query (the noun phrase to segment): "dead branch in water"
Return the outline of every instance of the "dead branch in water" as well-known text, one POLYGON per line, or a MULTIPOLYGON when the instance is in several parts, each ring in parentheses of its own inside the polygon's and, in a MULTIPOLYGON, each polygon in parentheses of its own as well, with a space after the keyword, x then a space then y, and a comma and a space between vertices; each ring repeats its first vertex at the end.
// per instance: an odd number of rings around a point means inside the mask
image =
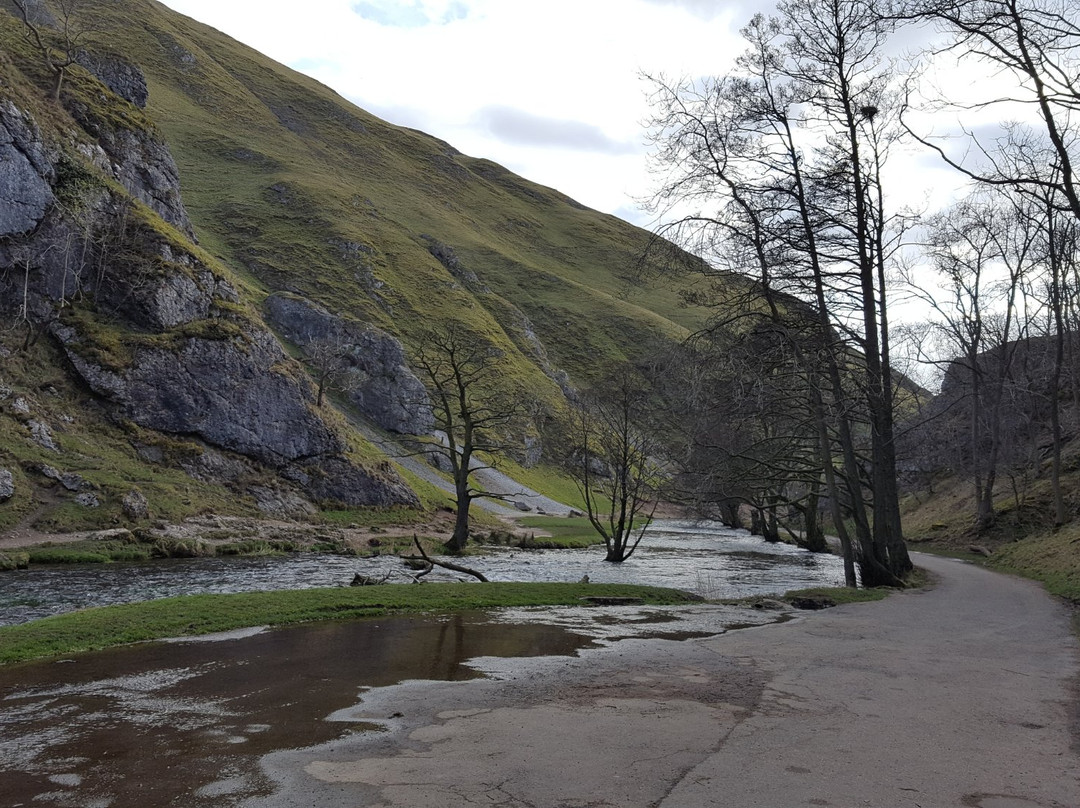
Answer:
MULTIPOLYGON (((414 543, 420 554, 422 560, 432 566, 437 566, 470 575, 476 578, 482 582, 489 582, 487 578, 481 573, 466 567, 448 562, 437 561, 430 558, 425 551, 419 541, 417 536, 414 533, 414 543)), ((418 560, 413 557, 402 557, 407 560, 411 559, 418 560)))

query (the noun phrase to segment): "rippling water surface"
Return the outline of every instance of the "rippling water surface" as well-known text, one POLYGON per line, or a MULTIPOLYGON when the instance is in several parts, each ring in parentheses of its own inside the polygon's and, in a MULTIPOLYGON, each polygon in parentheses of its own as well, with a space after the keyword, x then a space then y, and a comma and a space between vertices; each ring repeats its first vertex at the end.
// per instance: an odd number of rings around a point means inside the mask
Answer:
MULTIPOLYGON (((587 574, 592 582, 645 584, 685 589, 712 598, 778 593, 794 588, 843 584, 842 562, 837 556, 809 553, 788 545, 774 544, 713 522, 658 520, 648 531, 634 556, 620 565, 604 562, 602 546, 583 550, 524 551, 507 549, 469 558, 467 563, 493 581, 577 581, 587 574)), ((374 577, 401 568, 401 562, 392 557, 360 558, 297 553, 288 557, 179 559, 145 563, 51 567, 0 574, 0 626, 83 608, 195 593, 221 593, 348 585, 355 572, 374 577)), ((458 580, 463 576, 436 570, 425 580, 458 580)))

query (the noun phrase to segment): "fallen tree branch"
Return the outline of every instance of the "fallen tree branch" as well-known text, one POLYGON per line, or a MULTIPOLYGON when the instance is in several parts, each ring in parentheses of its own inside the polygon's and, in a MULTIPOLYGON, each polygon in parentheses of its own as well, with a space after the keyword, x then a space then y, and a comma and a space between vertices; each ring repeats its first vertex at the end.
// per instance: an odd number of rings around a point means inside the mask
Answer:
POLYGON ((448 562, 437 561, 430 558, 425 551, 419 541, 417 536, 414 533, 414 543, 420 553, 422 559, 430 565, 444 568, 473 576, 482 582, 489 582, 487 578, 479 572, 466 567, 448 562))

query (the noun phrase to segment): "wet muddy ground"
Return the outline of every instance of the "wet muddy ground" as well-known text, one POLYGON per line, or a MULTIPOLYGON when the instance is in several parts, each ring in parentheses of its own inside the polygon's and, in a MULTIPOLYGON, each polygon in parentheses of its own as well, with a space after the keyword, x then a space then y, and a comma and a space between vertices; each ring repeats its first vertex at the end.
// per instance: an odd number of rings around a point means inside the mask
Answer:
MULTIPOLYGON (((571 655, 593 643, 609 644, 628 637, 689 637, 719 633, 727 627, 767 622, 777 618, 747 609, 704 605, 691 608, 573 608, 505 611, 294 626, 270 631, 245 630, 198 641, 143 644, 56 661, 20 665, 0 670, 0 805, 106 808, 120 806, 231 806, 267 794, 273 788, 260 762, 273 753, 324 744, 357 733, 379 733, 383 725, 341 719, 378 689, 408 680, 458 681, 482 676, 466 661, 484 657, 520 658, 547 655, 571 655)), ((393 720, 395 708, 388 702, 380 719, 393 720)))

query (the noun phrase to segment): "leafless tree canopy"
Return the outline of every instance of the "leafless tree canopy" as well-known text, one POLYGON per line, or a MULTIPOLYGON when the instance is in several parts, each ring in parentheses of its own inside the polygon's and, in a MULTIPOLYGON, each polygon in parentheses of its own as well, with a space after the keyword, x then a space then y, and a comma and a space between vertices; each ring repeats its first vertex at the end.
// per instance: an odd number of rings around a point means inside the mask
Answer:
POLYGON ((469 512, 472 501, 479 498, 500 496, 472 486, 472 473, 485 465, 481 457, 495 457, 506 451, 508 438, 515 430, 525 411, 522 401, 506 388, 499 370, 502 355, 459 325, 430 329, 421 337, 413 354, 413 363, 429 390, 436 427, 442 434, 443 443, 431 445, 426 451, 444 457, 455 483, 456 519, 454 532, 447 545, 449 550, 460 553, 466 546, 469 530, 469 512))

